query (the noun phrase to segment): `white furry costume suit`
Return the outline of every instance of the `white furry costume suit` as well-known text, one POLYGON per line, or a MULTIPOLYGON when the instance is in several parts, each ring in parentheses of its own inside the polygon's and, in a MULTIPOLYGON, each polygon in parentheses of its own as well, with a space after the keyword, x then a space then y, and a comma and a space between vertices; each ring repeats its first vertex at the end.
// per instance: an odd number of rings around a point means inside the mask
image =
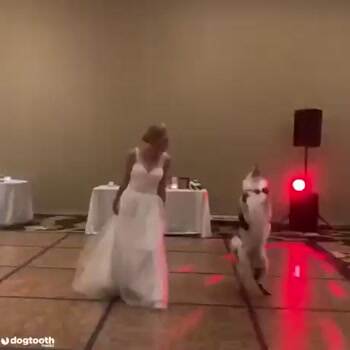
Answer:
POLYGON ((234 237, 231 242, 231 246, 233 251, 237 252, 240 265, 250 266, 253 276, 259 287, 265 294, 269 294, 262 286, 261 281, 265 274, 268 268, 268 260, 266 254, 266 242, 270 234, 271 228, 271 206, 269 198, 268 181, 260 175, 260 171, 256 168, 243 180, 243 193, 240 199, 240 220, 239 237, 234 237))

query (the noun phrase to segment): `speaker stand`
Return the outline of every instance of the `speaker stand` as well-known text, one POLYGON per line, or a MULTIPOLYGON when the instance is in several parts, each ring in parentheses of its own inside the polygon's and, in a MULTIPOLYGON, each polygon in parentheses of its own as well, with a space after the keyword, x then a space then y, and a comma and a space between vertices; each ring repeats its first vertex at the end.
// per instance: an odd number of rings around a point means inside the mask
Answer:
POLYGON ((308 150, 309 152, 309 147, 305 146, 304 151, 304 173, 307 178, 308 172, 308 162, 309 154, 308 150))
MULTIPOLYGON (((308 175, 308 170, 309 152, 309 147, 305 146, 304 151, 304 172, 306 179, 308 175)), ((330 224, 328 220, 326 220, 318 211, 318 219, 325 224, 328 229, 335 230, 333 226, 330 224)))
POLYGON ((336 231, 332 225, 323 217, 322 216, 321 214, 318 214, 318 219, 324 223, 328 229, 330 229, 334 231, 336 231))

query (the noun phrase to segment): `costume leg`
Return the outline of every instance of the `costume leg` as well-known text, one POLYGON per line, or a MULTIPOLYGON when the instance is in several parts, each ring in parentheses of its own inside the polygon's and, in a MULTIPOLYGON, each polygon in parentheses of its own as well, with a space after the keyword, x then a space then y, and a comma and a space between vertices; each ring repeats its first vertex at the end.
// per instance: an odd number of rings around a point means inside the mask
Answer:
POLYGON ((254 279, 256 282, 258 287, 264 295, 271 295, 271 293, 265 289, 264 284, 263 286, 262 280, 266 274, 267 272, 268 262, 265 250, 265 247, 261 247, 259 251, 255 261, 253 259, 252 262, 252 266, 254 279))

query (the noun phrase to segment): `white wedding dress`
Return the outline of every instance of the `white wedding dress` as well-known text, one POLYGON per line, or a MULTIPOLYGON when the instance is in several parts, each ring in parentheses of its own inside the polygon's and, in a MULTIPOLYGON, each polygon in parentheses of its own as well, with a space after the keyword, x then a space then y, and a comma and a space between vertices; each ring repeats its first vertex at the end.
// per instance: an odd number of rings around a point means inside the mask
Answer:
POLYGON ((131 172, 129 185, 122 195, 120 201, 119 216, 114 215, 105 226, 101 233, 93 237, 92 241, 88 241, 79 260, 76 274, 73 284, 74 290, 90 297, 101 298, 120 296, 128 305, 142 306, 156 308, 166 308, 168 301, 168 273, 163 233, 165 229, 164 210, 163 202, 157 194, 159 183, 163 176, 163 167, 166 154, 162 155, 158 165, 149 171, 145 167, 140 158, 139 149, 136 149, 136 160, 131 172))

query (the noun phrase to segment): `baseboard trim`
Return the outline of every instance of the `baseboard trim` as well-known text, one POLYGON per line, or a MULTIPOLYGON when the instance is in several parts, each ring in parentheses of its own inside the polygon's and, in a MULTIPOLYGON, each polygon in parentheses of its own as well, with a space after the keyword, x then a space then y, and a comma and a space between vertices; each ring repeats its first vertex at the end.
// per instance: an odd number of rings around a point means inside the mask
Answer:
MULTIPOLYGON (((236 226, 238 223, 238 216, 234 215, 212 215, 211 220, 214 223, 219 223, 223 225, 232 225, 236 226)), ((288 223, 288 221, 273 221, 272 224, 273 230, 289 230, 288 223)), ((342 224, 338 223, 340 224, 332 224, 332 228, 335 230, 344 231, 349 231, 350 233, 350 224, 342 224)), ((328 226, 320 221, 319 228, 321 230, 325 230, 329 229, 329 226, 328 226)))
POLYGON ((48 212, 44 212, 40 211, 42 212, 35 213, 35 216, 70 216, 82 216, 87 217, 87 212, 67 212, 61 211, 57 213, 48 212))
MULTIPOLYGON (((237 226, 239 221, 237 215, 211 215, 211 222, 220 224, 225 225, 232 225, 237 226)), ((61 211, 57 213, 42 211, 34 215, 41 216, 80 216, 87 217, 87 212, 79 211, 73 212, 65 211, 61 211)), ((283 222, 279 221, 273 221, 272 226, 274 231, 285 230, 289 230, 288 226, 288 222, 284 221, 283 222)), ((342 224, 332 224, 333 230, 346 231, 350 231, 350 224, 342 224)), ((319 225, 319 230, 325 230, 330 228, 323 223, 319 225)))

